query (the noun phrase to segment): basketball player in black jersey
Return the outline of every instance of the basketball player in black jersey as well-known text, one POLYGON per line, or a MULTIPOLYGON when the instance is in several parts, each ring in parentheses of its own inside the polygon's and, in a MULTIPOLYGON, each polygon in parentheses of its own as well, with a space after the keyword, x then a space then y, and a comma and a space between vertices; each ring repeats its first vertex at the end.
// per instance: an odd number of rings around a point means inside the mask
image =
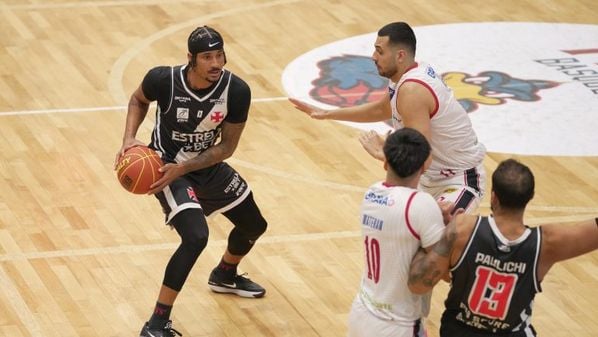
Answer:
POLYGON ((513 337, 537 336, 531 323, 532 305, 536 293, 541 291, 541 282, 551 267, 557 262, 572 258, 598 249, 598 219, 567 225, 550 224, 531 228, 526 226, 523 221, 525 208, 534 195, 534 178, 530 169, 516 160, 510 159, 500 163, 492 176, 491 207, 493 216, 456 215, 446 228, 445 235, 428 253, 421 249, 413 259, 410 270, 409 287, 413 293, 426 293, 450 270, 452 282, 441 321, 440 337, 454 336, 475 337, 494 335, 513 337))
POLYGON ((161 170, 165 175, 151 187, 150 194, 155 194, 165 213, 166 223, 174 227, 181 238, 181 243, 167 264, 162 285, 153 314, 141 331, 140 336, 154 337, 173 336, 180 333, 171 327, 170 313, 177 295, 181 290, 194 264, 207 243, 209 233, 206 216, 217 212, 221 213, 233 223, 234 227, 229 236, 227 248, 218 266, 214 268, 209 278, 209 287, 216 292, 236 294, 243 297, 256 298, 264 296, 266 290, 256 283, 237 273, 237 265, 267 228, 267 224, 254 200, 252 193, 246 181, 231 167, 223 161, 231 156, 236 148, 247 120, 251 97, 250 88, 243 80, 223 68, 226 63, 223 37, 211 27, 203 26, 193 30, 188 39, 188 64, 173 67, 165 66, 155 67, 148 72, 137 90, 132 94, 129 104, 122 147, 117 155, 117 160, 129 147, 144 144, 135 138, 139 127, 147 114, 150 102, 157 101, 156 122, 149 146, 158 152, 165 163, 161 170))

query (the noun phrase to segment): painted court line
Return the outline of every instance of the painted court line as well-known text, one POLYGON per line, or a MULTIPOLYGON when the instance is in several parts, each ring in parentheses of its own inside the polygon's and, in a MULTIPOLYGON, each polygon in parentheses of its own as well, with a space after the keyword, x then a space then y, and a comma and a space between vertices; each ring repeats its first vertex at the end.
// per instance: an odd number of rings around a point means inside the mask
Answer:
MULTIPOLYGON (((80 249, 72 249, 49 251, 22 253, 9 253, 0 256, 0 262, 10 261, 40 259, 86 256, 90 256, 110 254, 124 254, 145 252, 150 251, 169 250, 173 251, 178 247, 179 243, 158 243, 160 244, 131 245, 104 247, 80 249)), ((260 237, 259 244, 291 243, 332 239, 356 237, 360 237, 360 231, 340 231, 338 232, 332 232, 268 236, 260 237)), ((213 240, 209 241, 208 246, 223 247, 227 245, 228 241, 226 238, 221 240, 213 240)))
POLYGON ((114 7, 135 6, 158 5, 163 5, 183 3, 192 2, 196 4, 199 2, 203 3, 216 2, 217 0, 192 1, 190 0, 122 0, 120 1, 82 1, 47 4, 29 4, 7 5, 1 5, 0 8, 12 10, 32 10, 55 9, 83 8, 90 7, 94 8, 99 7, 114 7))
MULTIPOLYGON (((43 114, 64 113, 83 113, 90 112, 113 111, 123 111, 127 109, 127 106, 108 106, 106 107, 75 108, 44 109, 34 110, 6 111, 0 113, 0 117, 4 116, 27 115, 43 114)), ((274 97, 258 98, 252 99, 252 103, 258 103, 278 101, 285 101, 288 99, 285 95, 280 97, 274 97)), ((150 106, 150 111, 155 107, 155 103, 150 106)))
POLYGON ((111 111, 121 111, 126 109, 126 106, 113 106, 111 107, 100 107, 84 108, 52 109, 30 110, 14 111, 10 111, 0 112, 0 117, 5 116, 30 115, 42 114, 65 113, 84 113, 88 112, 111 111))
MULTIPOLYGON (((0 262, 24 260, 56 258, 103 255, 110 254, 122 254, 137 253, 151 251, 168 250, 173 251, 178 247, 179 243, 167 243, 136 245, 130 245, 103 247, 80 249, 72 249, 22 253, 8 253, 0 256, 0 262)), ((353 231, 342 231, 315 233, 264 236, 259 239, 259 244, 297 243, 332 239, 355 238, 362 236, 360 230, 353 231)), ((541 217, 528 219, 524 222, 529 225, 537 225, 547 223, 563 223, 586 220, 590 217, 587 215, 571 215, 573 216, 541 217)), ((208 246, 224 247, 229 243, 227 239, 209 241, 208 246)), ((2 270, 0 267, 0 284, 6 283, 1 279, 7 275, 2 275, 2 270)))

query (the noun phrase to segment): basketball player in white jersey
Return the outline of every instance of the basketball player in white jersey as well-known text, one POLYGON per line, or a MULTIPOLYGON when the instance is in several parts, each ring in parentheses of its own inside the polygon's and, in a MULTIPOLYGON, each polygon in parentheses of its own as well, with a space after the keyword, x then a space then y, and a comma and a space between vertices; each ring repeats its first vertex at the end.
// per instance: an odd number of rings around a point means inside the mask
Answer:
MULTIPOLYGON (((475 210, 484 194, 485 176, 483 160, 487 149, 478 141, 467 113, 454 96, 452 90, 445 85, 440 76, 431 66, 415 61, 416 39, 414 32, 408 24, 403 22, 394 22, 386 25, 379 30, 372 58, 380 75, 389 79, 388 91, 381 100, 357 106, 330 110, 323 110, 295 99, 289 98, 295 107, 315 119, 328 119, 358 122, 376 122, 385 121, 392 118, 393 128, 398 129, 405 127, 414 128, 424 135, 432 146, 431 164, 422 177, 419 188, 432 194, 437 200, 454 203, 454 209, 464 209, 467 213, 475 210)), ((382 149, 384 137, 372 131, 361 135, 360 140, 365 149, 377 159, 384 160, 382 149)))
POLYGON ((422 319, 427 316, 431 292, 424 296, 411 293, 408 287, 409 266, 412 259, 420 247, 432 247, 444 234, 443 214, 432 196, 417 189, 418 183, 430 153, 430 145, 421 133, 411 128, 402 128, 389 135, 383 148, 385 156, 384 165, 387 172, 386 179, 372 185, 365 194, 361 209, 361 226, 365 260, 360 289, 353 303, 349 318, 348 337, 370 336, 417 337, 426 335, 422 319))

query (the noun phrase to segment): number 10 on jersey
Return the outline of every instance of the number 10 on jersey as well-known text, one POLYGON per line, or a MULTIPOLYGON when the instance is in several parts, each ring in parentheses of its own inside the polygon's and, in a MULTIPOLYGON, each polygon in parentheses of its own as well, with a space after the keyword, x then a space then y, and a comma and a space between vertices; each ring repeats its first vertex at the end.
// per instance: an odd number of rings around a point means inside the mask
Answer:
POLYGON ((378 240, 374 238, 370 238, 369 236, 365 236, 364 245, 365 243, 366 260, 368 271, 367 277, 375 282, 373 283, 378 283, 380 274, 380 248, 378 240))

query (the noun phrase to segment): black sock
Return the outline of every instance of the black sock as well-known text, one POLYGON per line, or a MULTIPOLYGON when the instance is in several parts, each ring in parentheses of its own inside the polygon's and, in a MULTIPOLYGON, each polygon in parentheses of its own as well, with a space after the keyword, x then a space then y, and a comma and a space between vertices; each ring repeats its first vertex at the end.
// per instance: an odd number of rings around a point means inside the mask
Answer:
POLYGON ((237 274, 237 268, 238 264, 230 264, 221 259, 220 263, 219 264, 216 268, 220 275, 224 276, 228 279, 230 279, 234 278, 237 274))
POLYGON ((149 328, 160 329, 164 327, 169 319, 172 308, 172 306, 167 305, 157 302, 153 313, 149 321, 149 328))

